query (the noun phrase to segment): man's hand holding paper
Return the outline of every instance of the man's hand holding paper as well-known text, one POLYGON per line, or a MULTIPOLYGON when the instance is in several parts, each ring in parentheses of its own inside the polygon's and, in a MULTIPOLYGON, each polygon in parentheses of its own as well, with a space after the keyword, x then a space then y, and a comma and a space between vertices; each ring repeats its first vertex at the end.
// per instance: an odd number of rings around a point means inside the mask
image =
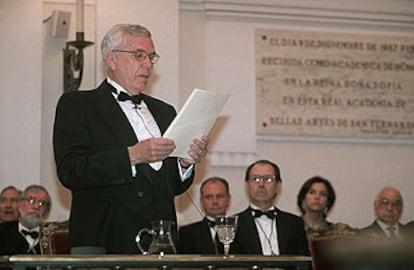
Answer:
POLYGON ((191 157, 191 159, 187 158, 180 158, 180 164, 183 168, 187 168, 191 165, 193 164, 200 163, 207 153, 208 139, 209 138, 205 135, 200 139, 194 139, 192 144, 190 144, 188 153, 191 157))

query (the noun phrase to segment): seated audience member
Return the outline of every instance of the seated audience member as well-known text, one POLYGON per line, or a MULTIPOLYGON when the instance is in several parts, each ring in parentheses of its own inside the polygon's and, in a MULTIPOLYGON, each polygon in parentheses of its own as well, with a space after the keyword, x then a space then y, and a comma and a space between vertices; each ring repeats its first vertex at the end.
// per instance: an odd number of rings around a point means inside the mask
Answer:
POLYGON ((333 223, 327 220, 326 218, 336 199, 336 195, 333 186, 328 180, 318 176, 316 176, 307 180, 302 186, 297 196, 297 204, 302 214, 305 225, 305 229, 309 240, 315 237, 323 235, 324 236, 330 235, 353 234, 353 229, 348 225, 341 223, 333 223))
POLYGON ((374 235, 379 238, 398 239, 403 239, 402 225, 399 221, 402 213, 403 207, 403 199, 400 193, 396 188, 390 187, 384 187, 379 193, 376 198, 374 203, 374 207, 376 219, 372 224, 362 229, 364 231, 374 235))
POLYGON ((22 192, 15 187, 13 186, 8 186, 2 190, 0 194, 0 222, 2 222, 13 221, 18 220, 19 215, 18 208, 18 203, 20 199, 21 193, 22 192))
POLYGON ((45 221, 50 211, 51 205, 50 197, 46 189, 39 185, 31 185, 24 190, 20 200, 18 208, 20 215, 18 221, 13 221, 0 223, 0 255, 27 254, 40 254, 39 239, 39 225, 45 221))
POLYGON ((231 196, 229 192, 229 187, 228 183, 225 179, 218 177, 212 177, 205 180, 200 187, 200 204, 206 216, 201 221, 186 225, 181 227, 178 232, 178 253, 187 254, 223 254, 223 248, 222 244, 215 240, 216 231, 215 224, 215 217, 219 215, 225 215, 229 207, 231 196))
POLYGON ((303 221, 300 217, 276 208, 273 203, 280 189, 282 180, 280 174, 280 170, 278 166, 272 162, 267 160, 259 160, 250 165, 246 170, 245 179, 245 186, 250 202, 250 206, 246 209, 238 214, 238 225, 235 239, 230 248, 232 254, 249 254, 272 255, 309 255, 308 244, 303 221))

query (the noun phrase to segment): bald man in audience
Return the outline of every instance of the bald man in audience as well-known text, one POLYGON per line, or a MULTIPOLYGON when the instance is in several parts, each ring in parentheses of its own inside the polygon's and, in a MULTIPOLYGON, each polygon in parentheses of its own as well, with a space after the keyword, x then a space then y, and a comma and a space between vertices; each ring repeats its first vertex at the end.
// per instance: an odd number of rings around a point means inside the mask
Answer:
POLYGON ((215 241, 216 230, 215 219, 218 215, 225 215, 230 204, 231 195, 230 195, 228 182, 224 178, 218 177, 210 177, 203 182, 200 188, 200 204, 206 216, 200 221, 183 226, 179 230, 178 234, 179 238, 178 252, 185 254, 223 254, 224 250, 223 245, 217 241, 215 241))
POLYGON ((374 204, 374 208, 376 219, 372 224, 362 229, 365 231, 372 233, 378 237, 388 239, 392 239, 399 240, 403 239, 404 232, 403 225, 399 222, 403 209, 403 199, 399 190, 393 187, 384 187, 378 194, 375 200, 374 204))

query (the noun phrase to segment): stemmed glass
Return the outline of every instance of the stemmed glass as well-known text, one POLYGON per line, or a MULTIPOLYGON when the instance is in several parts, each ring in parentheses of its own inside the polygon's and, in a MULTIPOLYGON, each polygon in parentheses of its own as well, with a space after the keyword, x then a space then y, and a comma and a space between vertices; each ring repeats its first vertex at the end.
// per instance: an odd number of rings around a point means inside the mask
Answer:
POLYGON ((217 216, 216 219, 216 223, 217 227, 216 228, 219 241, 224 244, 224 255, 228 257, 230 245, 234 240, 236 233, 238 216, 217 216))

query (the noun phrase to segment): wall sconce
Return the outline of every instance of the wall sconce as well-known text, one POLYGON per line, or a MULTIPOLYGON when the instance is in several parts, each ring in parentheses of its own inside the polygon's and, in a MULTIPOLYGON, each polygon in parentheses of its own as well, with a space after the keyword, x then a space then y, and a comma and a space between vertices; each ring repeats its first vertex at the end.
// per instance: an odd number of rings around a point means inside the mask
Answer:
POLYGON ((84 64, 83 49, 93 44, 93 42, 85 41, 84 38, 84 0, 76 0, 76 40, 67 42, 64 51, 64 75, 63 73, 64 92, 69 92, 78 90, 82 80, 83 70, 84 64))
POLYGON ((93 42, 88 41, 84 41, 84 32, 76 32, 76 40, 67 42, 64 50, 64 60, 63 58, 64 68, 63 80, 64 86, 64 92, 69 92, 78 90, 82 80, 84 62, 83 49, 93 44, 93 42))

